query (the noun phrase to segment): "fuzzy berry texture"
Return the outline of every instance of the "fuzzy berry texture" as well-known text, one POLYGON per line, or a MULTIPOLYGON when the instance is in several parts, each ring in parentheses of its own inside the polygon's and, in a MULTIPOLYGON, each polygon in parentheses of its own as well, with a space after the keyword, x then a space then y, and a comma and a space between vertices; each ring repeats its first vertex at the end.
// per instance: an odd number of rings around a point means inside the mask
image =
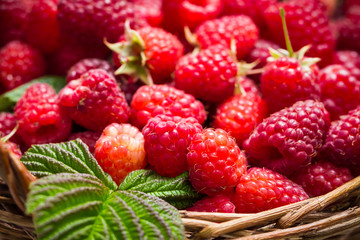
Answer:
POLYGON ((89 130, 98 131, 102 131, 105 127, 111 123, 123 123, 128 121, 130 110, 122 92, 112 77, 103 70, 99 69, 93 69, 82 75, 80 79, 69 82, 59 93, 59 104, 75 122, 89 130))
POLYGON ((59 25, 57 19, 57 4, 59 0, 38 0, 33 2, 32 7, 29 13, 26 27, 25 36, 27 42, 38 49, 42 52, 47 54, 55 52, 60 45, 60 38, 59 25))
POLYGON ((223 7, 223 3, 222 0, 175 0, 171 1, 163 1, 164 24, 164 28, 169 30, 173 32, 182 32, 185 26, 188 26, 192 30, 194 29, 202 23, 207 20, 213 19, 220 15, 223 7))
POLYGON ((308 196, 301 186, 293 182, 284 176, 278 173, 265 168, 260 168, 254 167, 249 169, 247 173, 240 178, 240 181, 236 188, 236 193, 233 195, 232 200, 235 205, 235 211, 238 213, 255 213, 267 210, 286 205, 308 199, 308 196))
POLYGON ((70 135, 72 123, 70 119, 63 112, 58 104, 58 97, 54 89, 50 85, 43 83, 35 83, 28 88, 18 101, 15 107, 15 115, 19 125, 18 133, 27 146, 31 146, 33 144, 39 144, 59 142, 66 140, 69 135, 70 135))
POLYGON ((355 51, 348 50, 344 50, 342 51, 337 51, 334 55, 334 59, 333 63, 343 65, 356 79, 360 80, 360 54, 355 51))
POLYGON ((147 153, 148 161, 152 169, 154 169, 160 175, 168 177, 174 177, 188 170, 187 161, 187 157, 188 149, 192 136, 202 131, 202 127, 195 118, 191 117, 187 118, 176 116, 159 115, 150 119, 147 124, 142 130, 145 140, 145 149, 147 153))
POLYGON ((113 74, 113 68, 110 64, 110 63, 104 60, 96 58, 87 58, 81 60, 71 67, 67 73, 66 80, 68 83, 72 80, 78 79, 84 74, 88 71, 94 69, 101 69, 105 71, 110 75, 113 74))
POLYGON ((225 131, 221 129, 212 129, 208 128, 197 134, 192 138, 187 156, 189 171, 190 182, 196 191, 212 196, 221 193, 230 193, 238 183, 242 175, 244 175, 247 167, 247 160, 244 153, 240 149, 233 138, 225 131))
POLYGON ((340 120, 332 122, 326 138, 326 140, 322 152, 330 161, 339 166, 352 167, 359 167, 360 165, 360 107, 359 107, 342 116, 340 120))
POLYGON ((233 39, 235 41, 236 49, 236 55, 239 60, 244 58, 251 50, 254 46, 259 37, 259 31, 257 27, 250 17, 243 15, 238 15, 234 16, 226 16, 216 19, 207 21, 202 24, 196 29, 195 33, 197 40, 202 48, 204 49, 216 44, 221 44, 229 48, 233 39))
POLYGON ((204 198, 196 202, 193 206, 186 209, 187 211, 204 212, 209 212, 230 213, 235 213, 235 206, 230 200, 228 196, 221 194, 220 195, 204 197, 204 198))
POLYGON ((29 45, 23 42, 19 41, 12 41, 0 49, 0 82, 8 91, 35 78, 42 76, 45 72, 45 62, 40 52, 29 45))
POLYGON ((146 164, 146 153, 144 147, 144 138, 141 132, 135 127, 128 124, 124 124, 112 123, 104 129, 103 133, 96 143, 95 148, 95 157, 99 164, 105 172, 109 173, 114 181, 119 185, 127 175, 132 171, 145 168, 146 164))
POLYGON ((182 57, 176 67, 175 74, 175 84, 176 88, 181 89, 199 99, 209 102, 220 102, 233 95, 235 85, 237 70, 236 63, 230 54, 229 50, 221 45, 214 45, 196 54, 189 54, 182 57))
POLYGON ((140 129, 142 129, 147 123, 149 119, 156 116, 156 115, 165 114, 187 118, 188 117, 193 117, 198 120, 201 125, 206 120, 206 113, 203 104, 191 95, 184 92, 173 87, 165 85, 157 85, 147 86, 147 85, 139 88, 135 93, 132 99, 131 106, 131 123, 140 129))
POLYGON ((137 15, 141 16, 146 19, 146 20, 151 26, 156 27, 160 26, 163 21, 164 15, 163 17, 162 6, 162 0, 131 0, 132 3, 133 1, 136 17, 137 15))
POLYGON ((254 129, 267 115, 267 106, 265 102, 259 95, 250 93, 244 94, 239 94, 232 97, 228 99, 219 106, 216 113, 214 122, 213 123, 213 127, 217 128, 221 128, 227 131, 232 136, 235 138, 239 146, 242 146, 243 141, 248 138, 250 134, 254 129))
POLYGON ((310 197, 314 197, 322 195, 327 193, 335 189, 340 186, 349 181, 353 178, 351 173, 349 169, 345 168, 338 167, 329 162, 318 162, 307 166, 296 174, 295 176, 290 179, 302 186, 306 192, 310 197))
POLYGON ((90 131, 85 131, 83 132, 73 133, 69 136, 68 140, 72 140, 79 139, 85 143, 89 148, 89 151, 94 154, 96 141, 100 138, 101 134, 102 133, 90 131))
POLYGON ((321 58, 320 66, 322 67, 331 63, 334 51, 335 41, 330 29, 329 20, 326 14, 326 8, 319 0, 288 0, 290 1, 279 2, 278 4, 272 5, 265 11, 265 19, 274 41, 284 47, 285 47, 285 42, 283 32, 282 22, 279 14, 279 10, 282 6, 286 13, 286 21, 292 45, 295 51, 296 51, 305 46, 311 44, 312 46, 305 56, 321 58))
POLYGON ((316 65, 310 67, 302 67, 300 62, 297 59, 288 57, 281 57, 267 64, 261 77, 261 81, 260 85, 263 96, 269 107, 269 112, 274 112, 290 106, 298 101, 310 99, 319 100, 320 98, 320 87, 318 81, 318 69, 316 65))
POLYGON ((340 65, 330 65, 320 71, 319 77, 319 81, 321 89, 321 101, 324 103, 325 107, 329 112, 332 120, 336 120, 342 115, 347 114, 349 110, 355 109, 356 107, 360 105, 360 83, 344 66, 340 65))
POLYGON ((328 129, 330 125, 330 117, 323 104, 312 100, 300 101, 291 106, 273 114, 258 125, 251 135, 244 143, 244 148, 249 157, 249 162, 253 165, 267 168, 285 175, 289 176, 300 168, 308 165, 311 161, 318 153, 323 144, 328 129))
MULTIPOLYGON (((13 113, 3 112, 1 113, 0 114, 0 138, 5 136, 9 134, 13 130, 14 130, 17 124, 17 120, 14 114, 13 113)), ((21 143, 21 139, 17 132, 10 138, 10 141, 20 144, 21 143)))

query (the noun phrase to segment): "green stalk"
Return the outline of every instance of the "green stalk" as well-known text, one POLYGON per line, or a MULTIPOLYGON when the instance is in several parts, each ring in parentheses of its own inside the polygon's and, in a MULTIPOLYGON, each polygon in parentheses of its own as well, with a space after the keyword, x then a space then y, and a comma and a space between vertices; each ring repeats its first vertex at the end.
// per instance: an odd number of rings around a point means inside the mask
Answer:
POLYGON ((294 52, 291 43, 288 31, 285 18, 285 12, 284 8, 280 8, 280 14, 282 22, 284 35, 285 39, 286 46, 289 53, 289 56, 292 57, 294 56, 294 52))

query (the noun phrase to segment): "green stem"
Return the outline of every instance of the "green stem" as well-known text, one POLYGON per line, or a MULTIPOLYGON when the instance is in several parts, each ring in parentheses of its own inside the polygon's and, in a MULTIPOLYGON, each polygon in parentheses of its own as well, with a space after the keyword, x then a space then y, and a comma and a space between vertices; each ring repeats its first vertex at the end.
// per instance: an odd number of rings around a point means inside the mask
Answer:
POLYGON ((283 28, 285 39, 286 46, 290 57, 293 57, 294 53, 291 43, 287 27, 285 17, 285 12, 284 8, 280 8, 280 14, 282 22, 283 28))

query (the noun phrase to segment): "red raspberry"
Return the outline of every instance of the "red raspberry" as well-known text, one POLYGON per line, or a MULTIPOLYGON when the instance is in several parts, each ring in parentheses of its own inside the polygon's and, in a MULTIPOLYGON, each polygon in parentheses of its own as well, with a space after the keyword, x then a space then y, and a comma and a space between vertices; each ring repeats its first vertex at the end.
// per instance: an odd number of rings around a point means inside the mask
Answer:
POLYGON ((145 139, 145 148, 150 166, 160 175, 168 177, 174 177, 188 170, 186 154, 188 153, 188 149, 192 136, 202 131, 202 127, 195 118, 191 117, 187 118, 176 116, 159 115, 150 119, 142 131, 145 139))
POLYGON ((90 70, 95 69, 101 69, 105 71, 109 74, 111 75, 113 71, 113 69, 111 65, 106 61, 101 59, 93 58, 87 58, 81 60, 71 67, 67 73, 67 77, 66 78, 67 82, 70 82, 72 80, 78 79, 85 73, 90 70))
POLYGON ((330 123, 330 119, 329 114, 322 103, 311 100, 300 101, 291 106, 273 114, 258 125, 249 138, 244 143, 244 148, 250 157, 249 159, 250 163, 260 167, 265 167, 285 175, 289 176, 300 168, 308 165, 317 154, 323 143, 330 123))
POLYGON ((22 154, 22 153, 18 145, 12 142, 8 141, 5 144, 8 151, 14 154, 14 156, 18 158, 19 159, 21 158, 22 154))
POLYGON ((359 43, 360 35, 360 6, 354 8, 354 7, 349 10, 351 12, 348 12, 347 17, 339 22, 338 31, 337 47, 341 49, 350 50, 360 51, 360 41, 359 43))
MULTIPOLYGON (((184 48, 180 41, 172 34, 167 32, 160 28, 150 27, 146 27, 138 30, 136 32, 141 39, 142 43, 139 44, 138 40, 134 41, 134 37, 133 34, 127 32, 126 34, 130 34, 132 37, 124 41, 125 37, 121 36, 119 40, 122 44, 121 48, 112 49, 115 51, 114 56, 114 62, 116 66, 120 67, 121 63, 121 60, 125 59, 125 65, 128 64, 134 67, 134 65, 140 68, 145 68, 144 72, 148 70, 154 83, 163 83, 169 80, 171 74, 175 69, 176 63, 183 54, 184 48), (130 50, 124 51, 129 48, 130 50)), ((139 69, 134 69, 133 75, 143 80, 139 73, 139 69)), ((129 73, 128 67, 125 70, 125 74, 129 73)))
MULTIPOLYGON (((17 122, 17 120, 14 114, 6 112, 2 112, 1 114, 0 112, 0 138, 5 136, 11 133, 12 130, 15 129, 17 122)), ((16 143, 19 144, 21 143, 21 139, 20 137, 16 132, 10 139, 11 141, 16 143)))
POLYGON ((95 157, 105 172, 109 173, 114 181, 119 185, 127 175, 132 171, 145 168, 146 164, 144 145, 144 138, 141 132, 137 128, 132 126, 129 124, 124 124, 112 123, 105 128, 101 136, 95 146, 95 157))
POLYGON ((190 182, 196 191, 212 196, 221 193, 225 193, 232 192, 239 181, 241 176, 245 173, 247 165, 246 157, 236 144, 235 140, 222 129, 204 129, 201 133, 197 133, 192 139, 187 156, 189 171, 190 182))
POLYGON ((332 122, 326 138, 322 153, 327 157, 330 161, 339 166, 351 167, 359 167, 360 165, 360 106, 347 114, 340 117, 340 120, 332 122))
POLYGON ((225 7, 224 8, 224 13, 227 15, 237 15, 241 14, 249 16, 256 24, 262 30, 265 26, 264 11, 271 5, 275 4, 278 0, 225 0, 224 3, 225 7))
POLYGON ((45 72, 45 64, 44 60, 42 56, 38 51, 27 44, 19 41, 12 41, 0 49, 0 81, 8 91, 14 88, 35 78, 42 76, 45 72))
POLYGON ((195 29, 200 24, 207 20, 213 19, 220 15, 222 10, 223 6, 222 0, 173 0, 169 1, 163 1, 164 25, 165 29, 175 32, 177 31, 182 32, 185 26, 187 26, 191 29, 195 29))
POLYGON ((147 124, 148 120, 153 117, 160 114, 165 114, 187 118, 188 117, 193 117, 198 120, 201 125, 206 120, 206 113, 203 104, 195 99, 193 96, 175 88, 165 85, 155 85, 147 86, 147 85, 139 88, 134 95, 131 104, 131 122, 140 129, 147 124))
POLYGON ((118 83, 118 86, 119 84, 122 91, 123 91, 126 99, 129 105, 130 105, 134 94, 140 87, 144 85, 145 84, 141 81, 134 81, 134 79, 130 77, 122 75, 115 76, 118 83))
POLYGON ((254 213, 263 211, 286 205, 308 199, 308 196, 302 187, 295 183, 294 183, 282 175, 268 169, 254 167, 249 169, 247 174, 242 176, 239 183, 236 188, 236 192, 233 197, 233 202, 235 205, 235 211, 238 213, 254 213))
POLYGON ((239 94, 232 97, 228 99, 219 106, 217 110, 213 124, 214 128, 222 128, 235 138, 239 146, 242 146, 243 141, 248 138, 250 134, 254 129, 267 115, 267 107, 265 102, 259 95, 248 93, 244 95, 239 94))
POLYGON ((197 98, 209 102, 220 102, 233 95, 235 85, 237 70, 236 62, 232 57, 229 50, 220 45, 214 45, 196 54, 188 54, 181 58, 178 63, 175 70, 175 87, 181 89, 197 98))
POLYGON ((105 127, 111 123, 122 123, 127 122, 130 112, 130 110, 122 92, 112 77, 103 70, 99 69, 95 69, 87 72, 79 79, 70 81, 59 93, 59 101, 60 105, 73 120, 78 124, 90 130, 97 131, 102 131, 105 127))
MULTIPOLYGON (((335 41, 330 28, 325 6, 319 0, 288 0, 290 1, 280 2, 275 5, 271 5, 265 12, 265 17, 267 25, 271 33, 281 33, 283 28, 281 19, 279 15, 279 10, 281 7, 285 9, 286 13, 286 21, 292 44, 295 50, 297 50, 311 43, 312 47, 306 55, 310 57, 318 57, 323 61, 319 62, 321 66, 325 66, 331 63, 334 51, 335 41)), ((285 44, 283 34, 272 34, 273 40, 277 43, 281 44, 284 48, 285 44)))
POLYGON ((193 206, 186 209, 187 211, 206 212, 210 212, 231 213, 235 213, 235 206, 226 195, 218 194, 220 195, 212 196, 204 197, 204 198, 196 202, 193 206))
POLYGON ((349 181, 353 178, 351 174, 349 169, 337 167, 329 162, 319 162, 307 166, 296 174, 292 179, 295 182, 302 186, 306 192, 310 197, 314 197, 322 195, 327 193, 335 189, 340 186, 349 181))
POLYGON ((34 144, 39 144, 59 142, 66 140, 71 131, 71 121, 61 110, 58 104, 58 98, 54 89, 50 85, 43 83, 35 83, 28 88, 18 101, 15 107, 15 115, 18 120, 19 124, 18 132, 28 147, 34 144))
POLYGON ((79 139, 83 141, 89 148, 89 151, 92 153, 96 152, 95 151, 95 147, 96 141, 100 138, 101 134, 97 132, 87 131, 83 132, 80 132, 71 134, 68 139, 68 140, 72 140, 79 139))
POLYGON ((359 80, 360 80, 360 54, 359 54, 355 51, 346 50, 342 51, 337 51, 334 56, 334 64, 338 64, 342 65, 353 75, 359 80))
POLYGON ((350 110, 354 109, 360 105, 360 82, 353 76, 350 73, 344 66, 340 65, 330 65, 325 68, 321 70, 319 75, 319 79, 321 90, 321 101, 324 103, 325 107, 329 112, 332 120, 338 119, 340 115, 344 115, 350 110))
POLYGON ((60 40, 59 25, 57 19, 57 6, 58 0, 38 0, 33 2, 32 7, 28 17, 27 25, 25 34, 27 42, 41 51, 45 53, 50 53, 55 52, 60 45, 60 40))
POLYGON ((162 0, 131 0, 134 4, 135 11, 135 15, 139 15, 146 19, 148 23, 152 26, 157 27, 162 23, 163 19, 162 4, 162 0))
POLYGON ((221 44, 229 48, 230 48, 230 44, 233 38, 235 40, 237 57, 239 59, 243 59, 251 50, 254 46, 259 37, 259 32, 257 27, 252 20, 248 16, 242 15, 237 15, 235 16, 226 16, 216 19, 207 21, 200 25, 195 32, 197 40, 202 48, 204 49, 216 44, 221 44))
POLYGON ((318 69, 316 65, 312 65, 311 67, 303 66, 301 61, 291 57, 281 57, 267 64, 261 78, 261 89, 263 96, 269 107, 270 112, 275 112, 291 105, 298 101, 303 100, 311 99, 320 100, 320 87, 318 81, 318 69))

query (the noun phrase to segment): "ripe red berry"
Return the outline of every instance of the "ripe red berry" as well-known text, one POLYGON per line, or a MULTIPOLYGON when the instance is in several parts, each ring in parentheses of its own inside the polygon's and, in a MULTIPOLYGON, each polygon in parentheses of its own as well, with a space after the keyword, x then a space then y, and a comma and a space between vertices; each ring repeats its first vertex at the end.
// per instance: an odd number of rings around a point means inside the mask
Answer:
POLYGON ((183 117, 193 117, 198 120, 201 125, 206 120, 206 113, 203 104, 195 99, 193 96, 175 88, 165 85, 155 85, 147 86, 147 85, 139 88, 134 95, 131 104, 131 122, 140 129, 147 124, 148 120, 153 117, 160 114, 166 114, 183 117))
POLYGON ((198 133, 192 138, 187 157, 189 169, 190 181, 196 191, 212 196, 221 193, 227 193, 232 192, 239 181, 241 176, 245 173, 247 165, 246 157, 236 144, 235 140, 222 129, 206 129, 199 133, 198 133))
POLYGON ((15 115, 18 120, 19 126, 18 132, 22 139, 23 139, 27 146, 31 146, 33 144, 41 144, 65 141, 71 132, 71 120, 63 113, 58 104, 58 98, 56 92, 50 85, 43 83, 35 83, 28 88, 18 101, 15 107, 15 115))
MULTIPOLYGON (((0 138, 5 136, 9 134, 13 130, 14 130, 17 124, 17 120, 14 114, 12 113, 7 112, 4 112, 0 113, 0 138)), ((10 138, 10 141, 20 144, 21 143, 21 139, 17 132, 10 138)))
POLYGON ((360 54, 355 51, 347 50, 343 50, 345 51, 337 51, 334 55, 334 64, 339 64, 344 66, 356 79, 360 80, 360 54))
POLYGON ((237 77, 237 81, 238 83, 245 92, 246 93, 251 93, 255 94, 259 96, 261 96, 261 93, 258 87, 255 82, 251 79, 246 77, 237 77))
POLYGON ((35 49, 29 45, 25 43, 18 41, 12 41, 0 49, 0 81, 5 87, 8 90, 12 89, 33 79, 42 76, 45 72, 45 63, 42 55, 35 49))
POLYGON ((71 81, 59 92, 59 104, 76 123, 90 130, 97 131, 102 131, 105 127, 111 123, 122 123, 127 122, 130 112, 129 107, 125 99, 123 94, 113 78, 103 70, 99 69, 95 69, 89 71, 82 75, 80 79, 71 81))
POLYGON ((221 45, 214 45, 196 54, 190 54, 186 55, 180 59, 176 67, 175 74, 175 86, 179 89, 183 90, 202 100, 209 102, 220 102, 233 95, 235 85, 237 70, 236 63, 230 54, 229 50, 221 45))
POLYGON ((101 134, 102 133, 89 131, 83 131, 85 132, 80 132, 71 134, 68 139, 68 140, 72 140, 79 139, 85 143, 89 148, 89 151, 94 154, 96 141, 100 138, 101 134))
POLYGON ((119 185, 127 175, 132 171, 145 168, 146 164, 144 145, 144 138, 141 132, 137 128, 132 126, 129 124, 124 124, 112 123, 104 129, 102 134, 96 143, 95 148, 95 157, 105 172, 109 173, 114 181, 119 185))
POLYGON ((230 49, 231 41, 235 40, 237 58, 242 59, 249 53, 255 44, 259 37, 259 32, 257 27, 251 19, 250 17, 243 15, 236 15, 234 16, 225 16, 217 19, 209 20, 200 25, 196 30, 195 33, 197 40, 202 48, 204 49, 216 44, 221 44, 225 46, 230 49))
POLYGON ((22 153, 18 145, 12 142, 8 141, 5 144, 8 151, 12 153, 16 157, 19 159, 21 158, 22 154, 22 153))
POLYGON ((71 67, 67 73, 67 77, 66 78, 67 82, 70 82, 72 80, 78 79, 85 73, 90 70, 95 69, 101 69, 105 71, 109 74, 111 75, 113 71, 113 67, 106 61, 101 59, 95 58, 87 58, 81 60, 71 67))
POLYGON ((306 192, 310 197, 314 197, 322 195, 327 193, 335 189, 340 186, 349 181, 353 178, 351 174, 349 169, 337 167, 329 162, 318 162, 307 166, 292 177, 292 180, 302 186, 306 192))
POLYGON ((243 175, 240 179, 239 183, 236 188, 236 192, 232 198, 232 201, 235 205, 235 211, 238 213, 254 213, 263 211, 286 205, 307 199, 308 196, 301 186, 291 181, 284 176, 280 174, 265 168, 260 168, 254 167, 249 169, 247 174, 243 175))
POLYGON ((242 146, 243 141, 248 138, 250 134, 253 130, 267 115, 267 107, 265 102, 259 95, 250 93, 246 93, 245 95, 241 94, 236 95, 230 98, 225 101, 218 107, 213 124, 214 128, 222 128, 235 138, 239 146, 242 146))
POLYGON ((325 107, 329 112, 332 120, 336 120, 342 115, 347 114, 349 110, 355 109, 356 107, 360 105, 360 83, 344 66, 340 65, 330 65, 320 71, 319 77, 319 81, 321 89, 321 101, 324 103, 325 107))
POLYGON ((359 41, 360 35, 360 6, 356 6, 358 7, 354 7, 350 8, 347 14, 347 17, 340 22, 338 27, 337 46, 340 49, 360 51, 360 45, 359 41))
POLYGON ((160 26, 163 21, 163 17, 162 6, 163 5, 162 0, 132 0, 130 1, 134 3, 135 15, 135 16, 139 15, 147 21, 151 26, 156 27, 160 26))
POLYGON ((311 161, 318 153, 321 148, 330 124, 330 119, 329 114, 322 103, 311 100, 300 101, 291 106, 273 114, 258 125, 248 139, 244 143, 244 148, 249 157, 249 162, 255 166, 264 167, 280 173, 289 176, 300 168, 308 165, 311 161))
POLYGON ((230 200, 228 196, 221 194, 214 196, 208 196, 196 202, 193 206, 186 209, 188 211, 205 212, 209 212, 230 213, 235 213, 235 206, 230 200))
POLYGON ((148 161, 152 169, 154 169, 160 175, 168 177, 174 177, 188 170, 186 154, 187 155, 189 146, 192 136, 202 131, 202 127, 195 118, 191 117, 187 118, 176 116, 158 115, 157 117, 151 118, 142 130, 145 140, 145 149, 147 153, 148 161))

